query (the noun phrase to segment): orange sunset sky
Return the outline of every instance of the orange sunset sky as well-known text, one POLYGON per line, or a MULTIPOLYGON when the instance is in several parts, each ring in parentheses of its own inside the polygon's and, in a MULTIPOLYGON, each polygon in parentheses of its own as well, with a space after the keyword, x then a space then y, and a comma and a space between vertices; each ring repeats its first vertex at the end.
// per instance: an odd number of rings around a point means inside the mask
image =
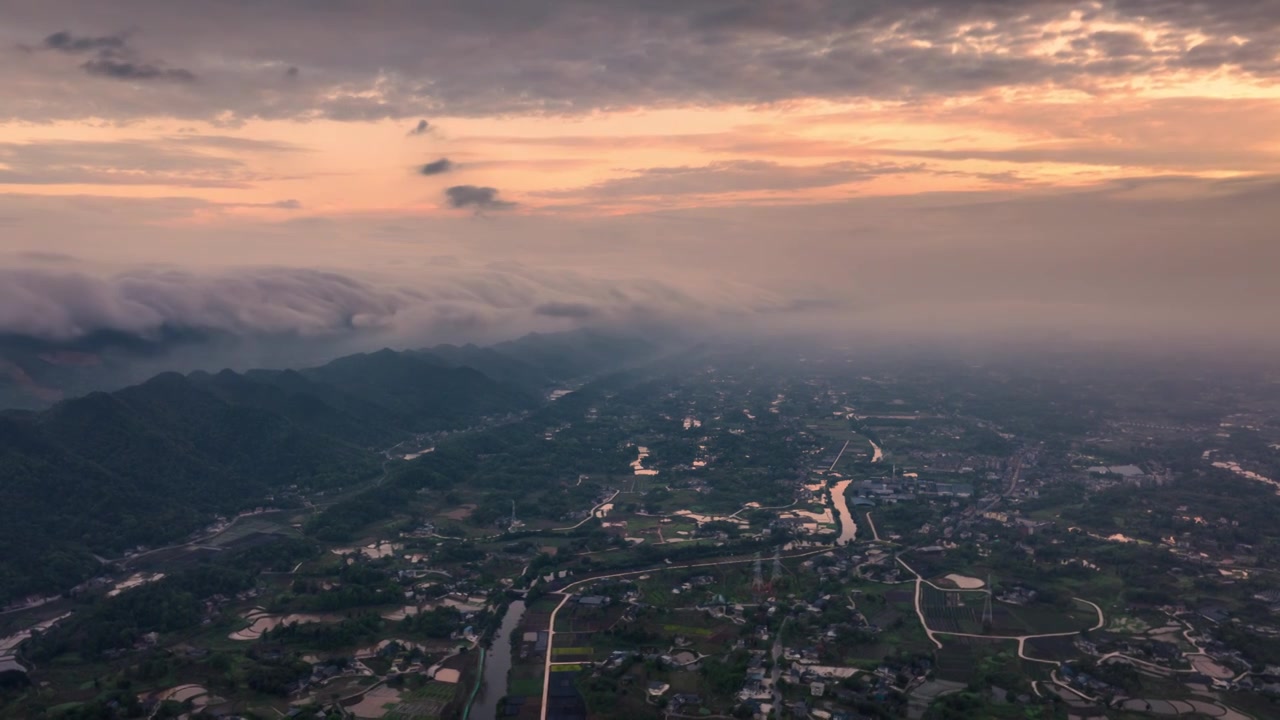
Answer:
POLYGON ((103 329, 145 335, 173 326, 247 334, 372 335, 371 343, 496 338, 527 330, 665 319, 765 328, 806 325, 966 333, 1052 328, 1089 337, 1257 338, 1276 328, 1280 269, 1274 222, 1280 218, 1280 2, 1139 0, 622 1, 618 0, 237 2, 162 0, 0 2, 0 333, 66 344, 103 329))

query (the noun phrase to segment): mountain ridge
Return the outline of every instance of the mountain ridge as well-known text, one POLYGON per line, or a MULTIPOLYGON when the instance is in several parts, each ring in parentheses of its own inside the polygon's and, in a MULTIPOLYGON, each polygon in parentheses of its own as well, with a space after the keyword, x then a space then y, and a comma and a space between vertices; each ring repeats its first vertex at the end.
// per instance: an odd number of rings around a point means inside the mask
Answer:
POLYGON ((353 354, 310 369, 164 373, 113 392, 98 391, 56 403, 46 410, 0 410, 0 605, 29 594, 62 591, 91 575, 98 567, 93 555, 116 556, 137 545, 153 546, 184 538, 213 519, 264 503, 265 498, 289 488, 317 490, 351 484, 378 475, 384 461, 381 450, 416 434, 465 429, 495 418, 526 412, 544 403, 545 389, 565 376, 563 358, 593 348, 571 366, 577 373, 600 372, 634 356, 638 345, 633 341, 565 334, 556 342, 540 337, 528 361, 519 340, 502 350, 449 346, 447 359, 424 349, 353 354), (461 362, 473 357, 518 379, 518 383, 499 381, 461 362))

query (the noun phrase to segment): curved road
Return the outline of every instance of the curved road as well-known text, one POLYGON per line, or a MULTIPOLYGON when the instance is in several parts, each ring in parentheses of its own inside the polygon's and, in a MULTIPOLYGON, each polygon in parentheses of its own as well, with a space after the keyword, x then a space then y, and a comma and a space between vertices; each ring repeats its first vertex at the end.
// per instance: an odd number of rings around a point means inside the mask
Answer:
MULTIPOLYGON (((567 664, 578 665, 582 662, 552 663, 552 654, 554 643, 556 616, 572 595, 569 591, 574 587, 595 581, 663 571, 728 565, 755 562, 755 557, 712 562, 666 565, 650 568, 616 573, 586 578, 569 583, 556 592, 563 597, 551 614, 548 627, 548 640, 544 663, 544 677, 540 720, 546 720, 550 675, 553 666, 567 664)), ((831 548, 825 546, 811 551, 782 556, 787 559, 799 558, 829 552, 831 548)))
MULTIPOLYGON (((1018 654, 1021 659, 1037 662, 1058 665, 1057 661, 1049 661, 1030 657, 1025 654, 1025 642, 1030 639, 1060 637, 1069 637, 1077 635, 1083 631, 1018 635, 1014 636, 966 633, 933 630, 928 625, 921 603, 923 585, 927 584, 931 587, 945 592, 950 591, 927 581, 899 556, 897 560, 900 564, 915 576, 915 595, 914 602, 916 613, 927 636, 938 648, 943 648, 943 643, 936 637, 940 635, 945 636, 1000 640, 1014 640, 1018 642, 1018 654)), ((1098 631, 1106 624, 1103 610, 1095 603, 1075 596, 1072 600, 1091 606, 1097 614, 1097 623, 1087 631, 1098 631)), ((1120 655, 1114 653, 1103 658, 1120 655)))
POLYGON ((560 528, 550 528, 549 531, 557 532, 577 529, 590 520, 596 518, 596 514, 603 506, 612 502, 620 494, 621 490, 615 490, 613 494, 608 498, 604 500, 592 508, 587 516, 583 520, 572 526, 560 528))

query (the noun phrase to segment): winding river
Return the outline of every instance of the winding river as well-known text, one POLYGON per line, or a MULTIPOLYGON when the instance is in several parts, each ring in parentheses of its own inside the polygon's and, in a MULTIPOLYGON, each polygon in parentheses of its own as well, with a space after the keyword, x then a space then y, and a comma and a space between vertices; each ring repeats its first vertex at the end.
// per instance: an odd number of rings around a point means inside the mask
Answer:
POLYGON ((853 480, 845 479, 835 484, 831 492, 833 505, 839 518, 840 530, 836 541, 836 545, 844 545, 854 541, 857 530, 857 526, 848 507, 845 492, 853 480))

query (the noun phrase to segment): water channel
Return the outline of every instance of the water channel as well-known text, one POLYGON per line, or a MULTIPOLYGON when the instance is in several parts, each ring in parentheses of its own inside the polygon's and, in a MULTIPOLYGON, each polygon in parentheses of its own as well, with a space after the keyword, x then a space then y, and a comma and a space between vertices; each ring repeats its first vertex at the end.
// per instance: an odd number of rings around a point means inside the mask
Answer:
POLYGON ((524 601, 516 600, 510 603, 485 659, 483 681, 471 707, 467 720, 496 720, 499 702, 506 695, 508 676, 512 663, 512 649, 511 636, 518 626, 524 614, 526 607, 524 601))
POLYGON ((843 545, 853 542, 856 536, 857 526, 848 507, 845 492, 853 480, 845 479, 835 484, 831 492, 833 505, 836 511, 840 526, 839 535, 836 541, 836 545, 843 545))

